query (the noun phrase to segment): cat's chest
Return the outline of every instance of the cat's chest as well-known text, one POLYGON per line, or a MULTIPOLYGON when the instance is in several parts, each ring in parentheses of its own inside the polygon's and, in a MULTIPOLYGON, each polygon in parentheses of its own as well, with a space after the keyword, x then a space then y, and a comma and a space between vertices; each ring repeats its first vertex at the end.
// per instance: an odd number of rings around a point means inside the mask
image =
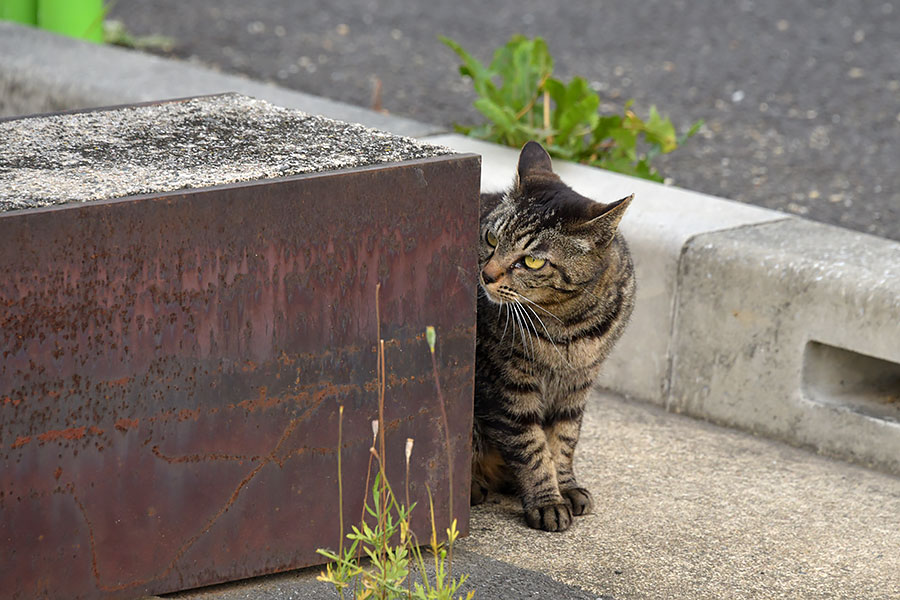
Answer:
POLYGON ((592 382, 596 378, 605 353, 602 343, 598 340, 582 340, 566 345, 558 344, 554 347, 544 348, 543 364, 547 367, 539 374, 540 383, 545 404, 551 405, 556 404, 558 400, 567 398, 574 389, 579 389, 592 382))
POLYGON ((596 371, 606 351, 605 340, 601 338, 587 337, 567 343, 554 342, 544 339, 540 345, 540 357, 549 370, 564 378, 567 376, 590 377, 596 376, 596 371))

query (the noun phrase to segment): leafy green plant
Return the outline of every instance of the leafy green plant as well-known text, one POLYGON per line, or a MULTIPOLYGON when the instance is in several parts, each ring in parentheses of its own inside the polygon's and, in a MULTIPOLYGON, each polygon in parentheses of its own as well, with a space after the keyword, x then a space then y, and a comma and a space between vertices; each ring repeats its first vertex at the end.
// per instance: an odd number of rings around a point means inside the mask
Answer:
MULTIPOLYGON (((379 332, 378 357, 378 419, 373 422, 373 436, 365 488, 367 492, 359 526, 352 526, 350 533, 344 534, 342 468, 341 462, 343 405, 339 411, 338 446, 338 476, 340 523, 340 538, 338 552, 319 548, 318 553, 330 560, 318 579, 332 584, 342 599, 352 586, 352 597, 358 600, 373 598, 383 599, 454 600, 457 593, 467 579, 465 575, 454 579, 452 572, 452 547, 459 534, 452 510, 453 485, 450 479, 450 525, 445 531, 447 543, 441 543, 438 538, 432 496, 428 489, 431 525, 431 533, 428 548, 433 558, 433 573, 430 577, 426 568, 426 558, 410 525, 410 517, 415 504, 409 502, 409 466, 414 440, 406 439, 406 503, 399 502, 385 474, 384 411, 385 389, 384 344, 379 332), (378 462, 370 499, 368 495, 373 459, 378 462), (419 581, 411 582, 413 568, 419 575, 419 581), (347 547, 344 543, 345 537, 350 543, 347 547)), ((449 436, 434 354, 435 332, 433 327, 427 327, 426 337, 432 356, 433 372, 445 430, 449 460, 449 436)), ((376 287, 376 316, 380 312, 376 287)), ((471 590, 464 598, 471 600, 475 594, 471 590)))
POLYGON ((381 473, 377 473, 372 490, 371 505, 367 499, 364 510, 375 520, 371 525, 364 519, 345 536, 352 544, 336 553, 320 548, 318 552, 333 562, 327 565, 325 573, 318 578, 333 584, 343 599, 343 591, 349 588, 353 579, 359 577, 363 593, 355 597, 399 598, 406 594, 403 585, 409 574, 410 564, 410 550, 405 542, 412 505, 408 508, 398 504, 385 479, 382 484, 381 473), (370 561, 366 567, 359 559, 358 550, 362 550, 370 561), (398 537, 402 542, 395 546, 390 541, 398 537), (386 499, 388 504, 382 504, 386 499))
POLYGON ((659 155, 673 151, 696 133, 702 125, 702 121, 696 122, 685 132, 678 136, 670 119, 661 115, 654 105, 650 107, 648 119, 643 120, 632 110, 633 100, 626 101, 621 114, 599 115, 600 97, 582 77, 575 77, 567 84, 553 77, 553 60, 543 39, 514 35, 506 45, 497 49, 489 66, 485 66, 454 41, 445 37, 439 38, 463 60, 459 73, 471 79, 477 96, 474 106, 489 122, 477 127, 457 126, 457 130, 471 136, 519 148, 530 139, 542 142, 552 156, 585 163, 621 173, 661 182, 663 178, 651 163, 659 155))
MULTIPOLYGON (((345 599, 345 591, 356 584, 353 597, 359 600, 366 598, 392 599, 413 598, 420 600, 452 600, 467 579, 465 575, 454 579, 450 568, 449 551, 459 534, 455 518, 446 532, 447 543, 439 543, 434 519, 433 504, 429 496, 432 528, 428 549, 433 559, 433 576, 429 577, 426 567, 426 557, 409 527, 409 520, 415 504, 406 507, 398 502, 386 480, 381 480, 381 473, 377 473, 372 490, 371 505, 367 499, 365 510, 373 524, 364 519, 345 536, 352 543, 336 552, 319 548, 318 553, 332 561, 318 579, 333 584, 341 597, 345 599), (421 581, 411 582, 409 578, 414 568, 419 573, 421 581), (360 549, 367 559, 361 560, 360 549)), ((471 590, 465 597, 469 600, 475 596, 471 590)))

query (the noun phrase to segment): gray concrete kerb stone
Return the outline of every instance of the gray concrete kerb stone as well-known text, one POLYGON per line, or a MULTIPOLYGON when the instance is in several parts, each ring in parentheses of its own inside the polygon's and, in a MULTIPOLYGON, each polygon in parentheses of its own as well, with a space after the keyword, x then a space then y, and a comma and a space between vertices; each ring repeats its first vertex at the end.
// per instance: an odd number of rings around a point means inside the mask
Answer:
POLYGON ((679 273, 680 287, 673 330, 671 404, 678 411, 751 430, 900 474, 900 243, 804 220, 793 219, 699 236, 687 244, 679 273))
POLYGON ((237 76, 224 74, 198 65, 114 47, 94 44, 60 36, 33 28, 0 21, 0 116, 12 116, 232 92, 244 94, 286 108, 296 109, 405 136, 416 137, 442 132, 445 128, 373 111, 237 76))

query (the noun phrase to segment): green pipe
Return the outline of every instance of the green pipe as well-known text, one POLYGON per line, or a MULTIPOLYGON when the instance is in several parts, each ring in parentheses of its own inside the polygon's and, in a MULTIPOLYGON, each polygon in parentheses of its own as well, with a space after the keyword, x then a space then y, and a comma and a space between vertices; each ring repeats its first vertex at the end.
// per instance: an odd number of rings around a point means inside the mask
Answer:
POLYGON ((102 0, 39 0, 37 15, 38 27, 65 35, 99 43, 103 42, 103 21, 105 14, 102 0))
POLYGON ((0 0, 0 20, 5 20, 12 21, 24 24, 33 25, 37 24, 37 0, 0 0))

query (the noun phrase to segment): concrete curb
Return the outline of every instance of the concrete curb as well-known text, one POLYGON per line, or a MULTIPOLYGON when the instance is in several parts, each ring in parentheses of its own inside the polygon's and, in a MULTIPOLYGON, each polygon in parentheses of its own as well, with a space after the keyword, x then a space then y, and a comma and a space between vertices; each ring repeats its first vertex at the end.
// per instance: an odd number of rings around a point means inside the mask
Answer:
MULTIPOLYGON (((900 268, 900 243, 815 223, 776 212, 573 164, 555 165, 564 180, 586 196, 606 201, 634 193, 637 199, 622 224, 635 258, 639 284, 638 302, 631 325, 608 362, 600 385, 626 395, 698 417, 756 432, 900 474, 900 268)), ((483 156, 483 189, 500 189, 511 183, 517 151, 443 132, 442 128, 390 116, 157 57, 65 39, 33 29, 0 22, 0 114, 19 114, 231 91, 237 91, 289 107, 419 138, 483 156)))
POLYGON ((800 219, 791 219, 697 236, 685 246, 679 270, 679 291, 673 320, 671 386, 667 401, 677 410, 803 445, 895 473, 900 471, 900 243, 800 219))
POLYGON ((196 65, 115 47, 94 44, 59 36, 45 31, 0 21, 0 116, 12 116, 212 94, 232 91, 268 101, 279 106, 296 109, 411 137, 417 137, 442 132, 445 128, 384 114, 237 76, 224 74, 196 65))

